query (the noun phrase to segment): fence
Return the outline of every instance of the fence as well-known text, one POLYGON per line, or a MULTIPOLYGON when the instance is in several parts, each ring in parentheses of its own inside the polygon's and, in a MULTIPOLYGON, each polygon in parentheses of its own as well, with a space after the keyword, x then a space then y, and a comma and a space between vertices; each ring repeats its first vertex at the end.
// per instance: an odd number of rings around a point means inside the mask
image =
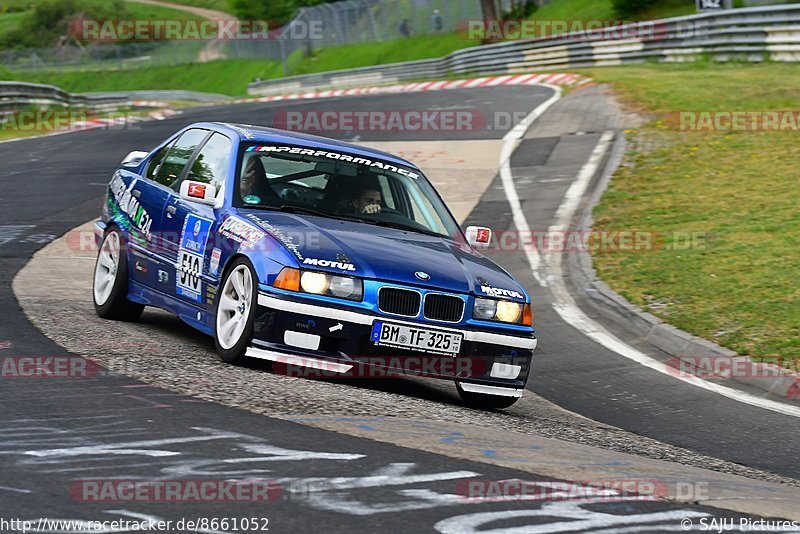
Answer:
POLYGON ((314 75, 287 77, 272 81, 257 82, 248 87, 252 95, 270 95, 292 90, 331 89, 470 74, 512 74, 531 70, 566 69, 650 62, 681 62, 707 58, 718 61, 740 60, 751 61, 800 61, 800 4, 740 9, 632 24, 590 32, 530 40, 506 42, 463 49, 452 53, 444 58, 337 71, 314 75))
MULTIPOLYGON (((66 70, 121 70, 152 66, 169 66, 218 59, 258 59, 284 62, 284 70, 291 55, 308 51, 313 48, 345 44, 386 41, 407 35, 427 35, 439 33, 451 33, 458 23, 470 19, 482 19, 480 0, 347 0, 301 9, 295 18, 280 30, 265 38, 204 42, 198 41, 176 41, 122 44, 98 43, 79 47, 65 46, 55 48, 0 51, 0 64, 13 71, 66 70)), ((540 0, 499 0, 500 10, 508 10, 514 5, 521 5, 540 0)))

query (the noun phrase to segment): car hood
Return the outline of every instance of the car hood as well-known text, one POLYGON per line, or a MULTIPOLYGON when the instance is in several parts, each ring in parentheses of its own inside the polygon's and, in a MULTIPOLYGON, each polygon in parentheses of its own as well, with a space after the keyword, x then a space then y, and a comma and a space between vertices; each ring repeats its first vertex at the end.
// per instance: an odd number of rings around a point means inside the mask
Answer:
POLYGON ((300 267, 426 288, 509 298, 513 300, 526 300, 524 289, 504 270, 465 244, 447 238, 323 217, 254 210, 239 210, 241 215, 268 233, 292 255, 300 267), (430 278, 425 280, 424 272, 430 278))

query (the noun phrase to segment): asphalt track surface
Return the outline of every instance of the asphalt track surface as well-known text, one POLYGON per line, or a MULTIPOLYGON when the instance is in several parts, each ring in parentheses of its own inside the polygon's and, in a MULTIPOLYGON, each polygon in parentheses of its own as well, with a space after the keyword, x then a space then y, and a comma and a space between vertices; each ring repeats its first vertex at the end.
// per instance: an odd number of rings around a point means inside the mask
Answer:
MULTIPOLYGON (((95 519, 131 518, 138 514, 169 519, 208 517, 268 517, 272 532, 301 531, 320 524, 330 531, 371 532, 379 529, 428 532, 439 522, 460 514, 532 509, 527 503, 443 503, 443 496, 454 493, 458 481, 474 477, 493 479, 524 477, 513 470, 460 460, 328 432, 147 388, 137 396, 138 383, 124 377, 100 377, 89 380, 1 380, 0 417, 0 518, 58 518, 95 519), (213 479, 228 476, 277 479, 285 491, 276 503, 137 503, 134 507, 113 503, 77 503, 65 490, 77 479, 111 477, 129 479, 213 479), (332 484, 325 493, 303 492, 317 484, 332 484)), ((591 342, 552 312, 549 294, 532 280, 521 255, 505 253, 495 259, 512 271, 534 293, 539 341, 530 389, 558 404, 596 420, 709 455, 798 478, 795 419, 731 401, 652 372, 591 342)), ((63 355, 65 351, 40 333, 24 317, 10 289, 12 277, 44 243, 97 215, 105 184, 123 156, 133 149, 148 149, 187 123, 206 120, 270 124, 276 110, 287 110, 285 103, 194 109, 170 120, 141 124, 141 130, 96 131, 0 144, 5 188, 0 198, 0 310, 0 341, 11 342, 0 356, 63 355)), ((291 103, 304 109, 479 109, 486 115, 528 112, 552 94, 546 88, 498 87, 494 88, 291 103)), ((574 176, 597 142, 598 132, 524 143, 530 154, 540 153, 535 161, 516 160, 512 166, 520 172, 561 162, 560 172, 574 176)), ((522 182, 518 188, 532 228, 547 228, 569 182, 541 182, 541 173, 522 182)), ((469 218, 501 231, 510 228, 510 210, 495 182, 469 218)), ((333 132, 329 136, 361 141, 441 139, 441 132, 333 132)), ((666 513, 680 508, 666 503, 603 503, 603 511, 616 514, 666 513)), ((503 526, 552 523, 554 518, 581 516, 563 507, 544 515, 504 520, 503 526)), ((504 130, 487 130, 445 134, 449 139, 500 139, 504 130)), ((76 336, 80 336, 80 317, 75 317, 76 336)))

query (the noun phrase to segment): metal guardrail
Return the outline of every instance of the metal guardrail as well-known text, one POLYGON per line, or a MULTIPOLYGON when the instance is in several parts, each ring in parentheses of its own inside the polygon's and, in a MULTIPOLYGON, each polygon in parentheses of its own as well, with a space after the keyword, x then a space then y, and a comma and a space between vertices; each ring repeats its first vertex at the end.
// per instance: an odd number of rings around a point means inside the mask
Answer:
POLYGON ((100 98, 105 96, 122 98, 128 101, 150 100, 183 101, 206 103, 212 103, 230 100, 230 96, 212 93, 184 90, 131 90, 133 91, 114 92, 83 93, 83 95, 94 99, 100 98))
POLYGON ((706 58, 718 61, 742 60, 751 61, 800 61, 800 4, 738 9, 651 21, 574 34, 477 46, 456 51, 443 58, 345 70, 256 82, 249 85, 248 91, 251 95, 266 96, 291 91, 338 89, 358 86, 392 84, 397 82, 460 75, 483 75, 514 74, 532 70, 548 70, 658 62, 683 62, 706 58))
POLYGON ((90 93, 82 93, 72 94, 60 88, 50 85, 16 82, 0 82, 0 110, 14 109, 34 105, 57 106, 88 109, 95 111, 105 111, 126 105, 132 101, 147 100, 191 101, 205 103, 212 103, 226 100, 231 97, 217 94, 178 90, 166 90, 90 93))
POLYGON ((101 110, 120 105, 130 100, 127 95, 109 94, 72 94, 56 86, 18 82, 0 82, 0 109, 5 109, 35 105, 60 106, 67 107, 86 108, 94 110, 101 110))

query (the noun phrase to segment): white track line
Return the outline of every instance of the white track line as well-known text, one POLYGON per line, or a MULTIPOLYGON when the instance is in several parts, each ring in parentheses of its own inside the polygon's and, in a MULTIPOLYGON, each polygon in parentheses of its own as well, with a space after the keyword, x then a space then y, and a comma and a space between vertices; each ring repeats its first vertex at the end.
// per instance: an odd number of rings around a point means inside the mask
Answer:
MULTIPOLYGON (((514 183, 510 165, 511 156, 526 132, 535 121, 553 104, 561 98, 561 87, 544 84, 540 85, 554 90, 554 95, 541 104, 528 115, 504 136, 500 159, 500 178, 508 201, 512 210, 514 223, 519 235, 531 235, 531 229, 523 212, 521 205, 514 183)), ((532 270, 534 277, 541 286, 547 286, 546 277, 540 273, 541 259, 539 254, 535 247, 525 247, 524 251, 532 270)))
MULTIPOLYGON (((762 398, 692 376, 676 376, 674 369, 626 344, 589 317, 579 308, 564 284, 562 265, 562 254, 558 252, 546 253, 545 260, 548 274, 546 278, 541 275, 542 261, 537 251, 526 251, 525 253, 534 276, 541 285, 549 286, 554 298, 553 308, 563 320, 597 343, 622 356, 663 374, 692 385, 748 405, 795 417, 800 417, 800 407, 762 398)), ((559 87, 541 84, 554 90, 556 94, 531 112, 527 117, 504 136, 500 162, 501 166, 500 173, 501 181, 512 212, 515 225, 519 232, 530 232, 530 227, 523 212, 510 167, 510 158, 527 129, 553 104, 562 96, 559 87)), ((556 213, 556 222, 548 231, 561 231, 569 228, 574 215, 613 138, 613 132, 604 132, 588 160, 567 192, 556 213)))

